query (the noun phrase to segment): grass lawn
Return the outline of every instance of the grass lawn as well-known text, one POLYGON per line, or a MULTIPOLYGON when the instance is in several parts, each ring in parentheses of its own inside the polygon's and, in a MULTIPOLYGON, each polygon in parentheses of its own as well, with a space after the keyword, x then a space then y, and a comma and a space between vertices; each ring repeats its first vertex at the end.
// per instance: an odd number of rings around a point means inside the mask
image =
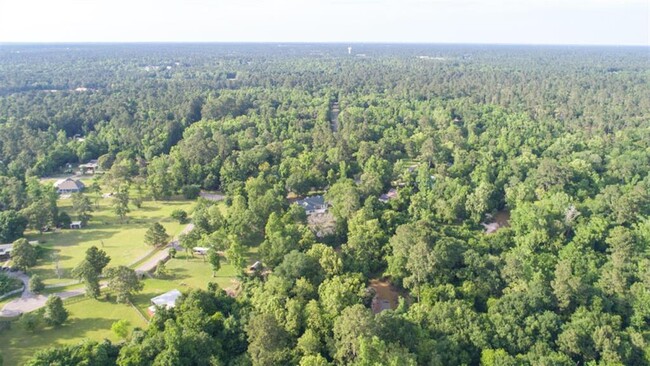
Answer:
MULTIPOLYGON (((71 276, 71 270, 83 259, 86 249, 94 245, 106 251, 111 258, 109 266, 130 265, 149 252, 152 248, 144 244, 144 236, 148 228, 155 222, 160 222, 170 235, 174 236, 180 233, 185 226, 173 220, 169 217, 173 210, 182 209, 189 212, 194 205, 194 201, 183 200, 161 201, 145 201, 140 209, 132 206, 126 222, 121 223, 119 219, 112 211, 110 198, 98 198, 99 207, 93 213, 93 218, 86 227, 76 230, 67 229, 44 234, 32 233, 28 236, 29 240, 38 240, 46 250, 45 258, 29 272, 39 274, 47 285, 69 283, 74 280, 71 276), (58 256, 61 278, 57 278, 55 258, 58 256)), ((71 212, 72 199, 60 199, 59 208, 70 213, 74 221, 74 216, 71 212)), ((94 205, 95 197, 89 195, 94 205)))
MULTIPOLYGON (((185 253, 178 253, 177 257, 168 261, 166 267, 171 275, 166 278, 160 278, 148 279, 144 281, 144 287, 143 291, 135 296, 133 302, 142 312, 146 313, 147 309, 150 305, 150 299, 168 291, 175 289, 185 292, 193 288, 206 289, 209 282, 213 282, 218 284, 221 288, 225 289, 233 286, 237 272, 234 266, 223 259, 222 260, 220 269, 213 278, 210 265, 201 258, 197 256, 187 258, 185 253)), ((247 254, 248 262, 252 263, 256 260, 255 256, 258 248, 251 248, 247 254)))
POLYGON ((12 323, 12 329, 1 331, 0 336, 0 351, 4 359, 4 365, 17 365, 21 364, 34 355, 36 351, 47 347, 78 343, 84 339, 88 338, 100 341, 105 338, 115 341, 119 340, 110 329, 113 322, 124 318, 131 323, 131 327, 146 327, 146 324, 133 308, 127 305, 89 299, 84 300, 65 305, 71 314, 68 320, 61 328, 46 327, 33 334, 24 330, 16 323, 12 323))

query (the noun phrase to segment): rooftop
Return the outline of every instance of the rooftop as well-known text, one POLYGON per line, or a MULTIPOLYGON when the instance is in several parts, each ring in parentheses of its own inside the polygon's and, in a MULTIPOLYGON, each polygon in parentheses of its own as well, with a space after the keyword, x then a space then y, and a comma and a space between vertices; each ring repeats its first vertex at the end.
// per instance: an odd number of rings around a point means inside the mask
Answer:
POLYGON ((297 200, 295 203, 301 206, 307 211, 311 211, 321 209, 326 205, 323 195, 317 195, 315 196, 311 196, 303 198, 305 199, 297 200))
POLYGON ((157 306, 164 306, 168 308, 174 307, 177 300, 182 295, 180 291, 176 289, 174 289, 166 293, 160 295, 151 299, 152 303, 157 306))

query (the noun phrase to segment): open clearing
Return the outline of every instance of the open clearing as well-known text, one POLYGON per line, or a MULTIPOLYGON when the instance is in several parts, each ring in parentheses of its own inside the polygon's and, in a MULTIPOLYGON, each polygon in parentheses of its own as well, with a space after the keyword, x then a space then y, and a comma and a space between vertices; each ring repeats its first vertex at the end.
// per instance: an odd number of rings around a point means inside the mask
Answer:
POLYGON ((49 347, 67 344, 75 344, 87 338, 99 341, 106 338, 112 341, 120 340, 111 332, 111 326, 116 320, 124 319, 130 322, 131 327, 145 327, 147 323, 128 305, 85 298, 81 298, 65 306, 71 314, 66 324, 58 328, 46 327, 34 333, 28 332, 23 329, 16 323, 11 324, 11 329, 0 332, 0 347, 5 365, 20 365, 32 356, 38 350, 49 347))
MULTIPOLYGON (((94 205, 98 201, 99 207, 92 213, 93 217, 87 226, 81 229, 65 229, 43 234, 33 233, 28 234, 28 240, 38 240, 46 250, 45 257, 39 261, 38 265, 30 270, 30 274, 37 274, 44 278, 46 285, 69 283, 74 280, 71 275, 72 269, 83 259, 86 249, 94 245, 105 251, 112 258, 108 266, 130 265, 149 253, 153 248, 144 244, 144 236, 150 225, 156 222, 160 222, 171 236, 177 235, 186 226, 170 218, 171 212, 179 208, 190 212, 195 202, 186 200, 170 201, 145 201, 140 209, 130 206, 131 210, 126 221, 122 223, 112 211, 111 200, 89 196, 94 205), (60 276, 57 276, 56 265, 58 257, 60 276)), ((72 199, 62 199, 58 201, 60 209, 68 212, 74 220, 74 215, 71 211, 72 199)))

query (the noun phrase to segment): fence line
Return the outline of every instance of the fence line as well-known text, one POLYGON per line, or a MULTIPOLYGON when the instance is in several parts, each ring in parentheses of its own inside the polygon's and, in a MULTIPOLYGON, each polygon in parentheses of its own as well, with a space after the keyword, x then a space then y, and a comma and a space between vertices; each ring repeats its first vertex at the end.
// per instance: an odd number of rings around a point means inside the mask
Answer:
POLYGON ((0 296, 0 300, 2 300, 18 293, 22 293, 25 289, 25 287, 23 284, 20 289, 13 290, 0 296))

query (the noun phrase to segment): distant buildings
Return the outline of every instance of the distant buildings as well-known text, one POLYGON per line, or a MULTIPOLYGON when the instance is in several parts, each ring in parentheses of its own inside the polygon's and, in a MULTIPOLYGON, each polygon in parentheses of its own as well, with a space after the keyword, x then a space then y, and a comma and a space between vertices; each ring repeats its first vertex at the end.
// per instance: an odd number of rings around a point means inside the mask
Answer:
POLYGON ((57 193, 62 194, 66 194, 82 192, 85 186, 81 181, 70 179, 72 178, 67 178, 59 180, 54 183, 54 187, 57 189, 57 193))
POLYGON ((328 206, 324 199, 323 195, 317 195, 313 196, 305 197, 304 199, 298 200, 295 203, 304 208, 307 215, 317 214, 322 213, 326 213, 328 206))
POLYGON ((393 199, 397 198, 398 193, 396 189, 392 188, 387 193, 383 194, 379 197, 379 201, 386 203, 393 199))
POLYGON ((95 173, 98 169, 98 160, 94 159, 95 160, 90 160, 88 163, 79 165, 82 174, 95 174, 95 173))

